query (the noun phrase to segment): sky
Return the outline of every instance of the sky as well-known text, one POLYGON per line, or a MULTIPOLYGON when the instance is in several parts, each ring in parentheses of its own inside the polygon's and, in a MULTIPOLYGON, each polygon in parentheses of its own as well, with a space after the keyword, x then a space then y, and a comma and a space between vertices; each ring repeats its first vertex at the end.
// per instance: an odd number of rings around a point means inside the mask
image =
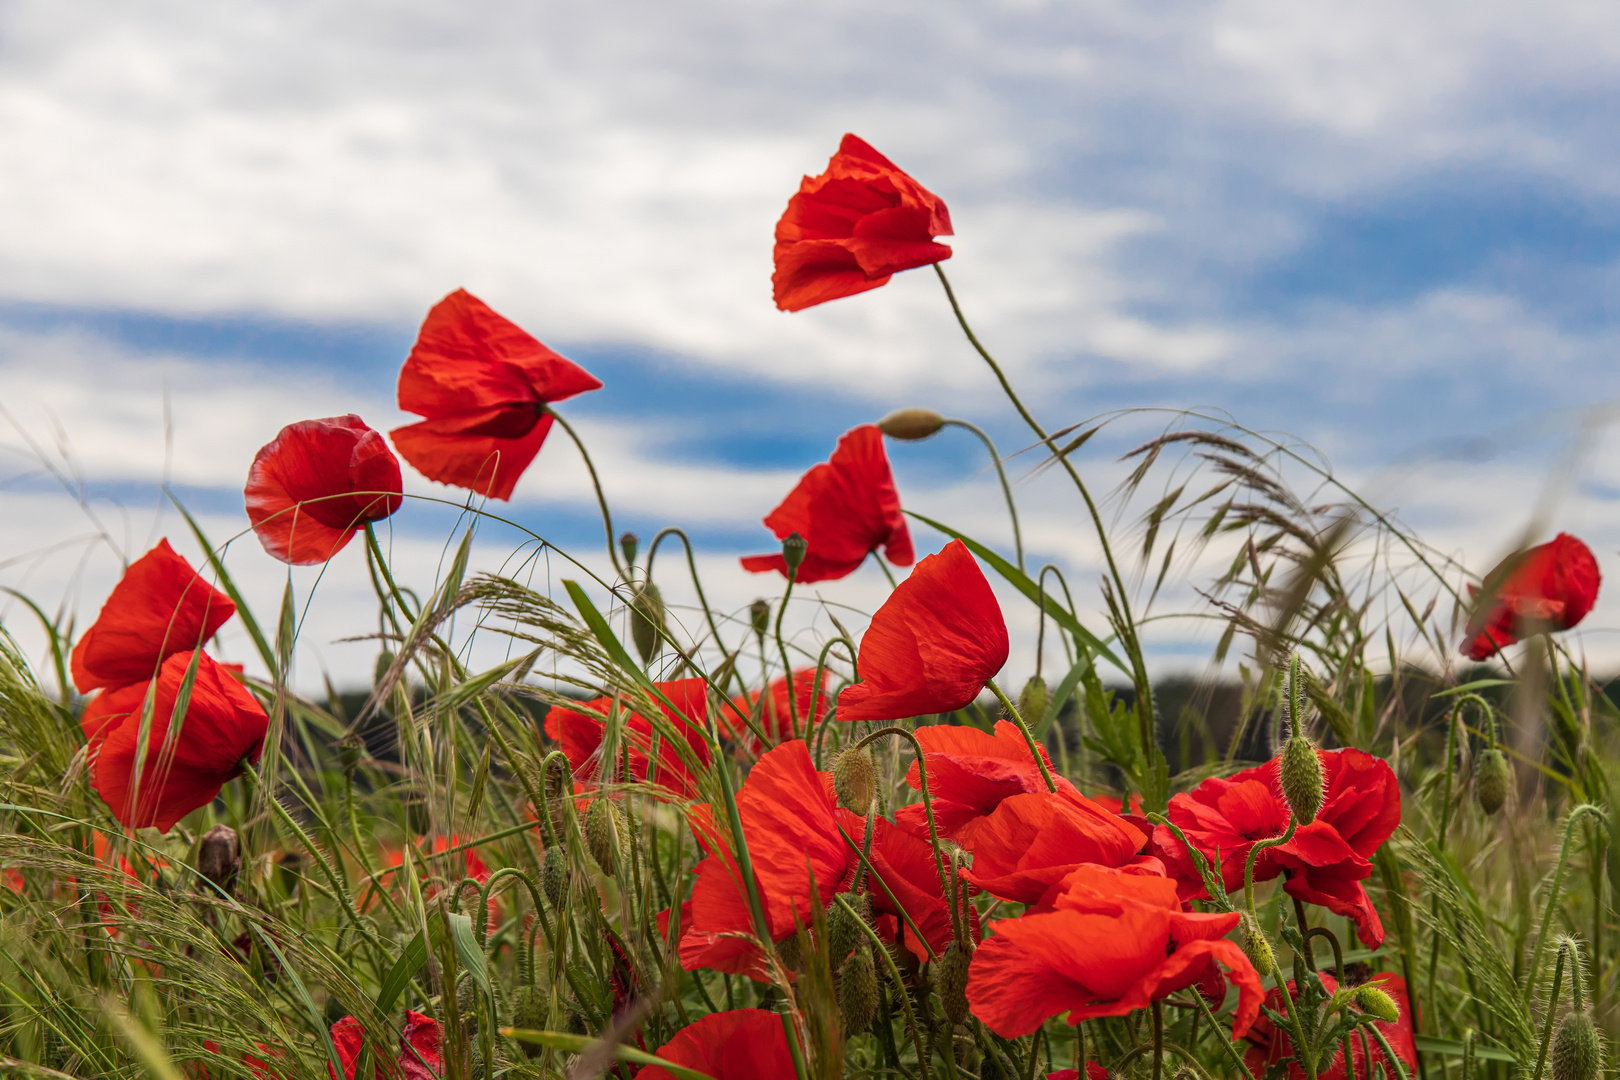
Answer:
MULTIPOLYGON (((396 373, 429 306, 462 286, 604 380, 604 389, 561 405, 591 446, 620 529, 689 531, 707 590, 729 612, 780 586, 738 570, 736 556, 775 547, 759 520, 848 427, 918 404, 980 423, 1009 455, 1029 442, 925 270, 899 275, 885 288, 789 316, 770 303, 771 229, 802 174, 819 172, 845 131, 857 132, 948 203, 956 232, 947 269, 974 326, 1051 428, 1124 408, 1206 409, 1316 447, 1345 481, 1478 571, 1526 533, 1578 532, 1607 564, 1620 550, 1620 475, 1608 422, 1620 390, 1614 294, 1620 258, 1620 7, 1586 2, 1169 2, 711 2, 96 2, 0 1, 0 586, 88 622, 125 562, 165 535, 195 560, 199 550, 161 491, 166 482, 217 545, 246 527, 240 491, 251 456, 287 422, 354 411, 383 431, 410 420, 394 403, 396 373)), ((291 576, 245 536, 226 560, 267 622, 290 581, 301 607, 299 682, 363 683, 377 650, 369 586, 358 550, 291 576)), ((956 431, 890 449, 905 505, 1007 548, 1010 536, 983 449, 956 431)), ((577 454, 554 436, 501 513, 601 570, 603 530, 577 454)), ((1083 610, 1098 609, 1098 550, 1071 495, 1023 456, 1011 459, 1032 557, 1067 568, 1083 610)), ((450 507, 416 500, 386 530, 401 577, 431 589, 459 518, 450 507)), ((474 561, 555 583, 570 572, 507 527, 482 525, 474 561)), ((805 599, 804 622, 841 609, 857 623, 888 591, 872 566, 805 599)), ((1160 669, 1202 669, 1213 638, 1198 624, 1169 622, 1148 636, 1160 669)), ((1100 492, 1124 475, 1118 456, 1162 419, 1142 419, 1097 442, 1078 462, 1100 492)), ((1620 667, 1620 600, 1603 597, 1580 638, 1597 663, 1620 667)), ((42 650, 28 610, 6 593, 0 617, 36 659, 42 650)), ((1190 611, 1211 566, 1179 566, 1169 596, 1190 611)), ((1015 667, 1030 665, 1033 620, 1014 613, 1015 667)), ((674 599, 687 596, 678 558, 661 555, 674 599)), ((457 493, 409 475, 408 492, 455 501, 457 493)), ((239 629, 221 647, 248 660, 239 629)), ((917 526, 923 551, 943 539, 917 526)))

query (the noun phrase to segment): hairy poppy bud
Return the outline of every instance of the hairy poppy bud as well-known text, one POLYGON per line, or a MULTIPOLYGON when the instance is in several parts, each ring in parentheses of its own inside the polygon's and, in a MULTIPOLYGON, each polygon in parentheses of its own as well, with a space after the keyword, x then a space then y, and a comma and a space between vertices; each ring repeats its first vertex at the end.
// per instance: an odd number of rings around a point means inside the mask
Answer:
POLYGON ((874 796, 876 784, 876 770, 870 754, 864 750, 852 747, 841 752, 835 760, 833 768, 834 787, 840 803, 846 809, 853 813, 864 816, 868 813, 874 796))
POLYGON ((626 531, 619 537, 619 545, 625 561, 627 565, 634 566, 639 546, 639 538, 634 532, 626 531))
POLYGON ((1310 740, 1296 731, 1285 746, 1279 769, 1283 794, 1292 812, 1300 824, 1309 824, 1314 821, 1322 805, 1324 793, 1324 778, 1317 750, 1310 740))
POLYGON ((845 1034, 850 1037, 868 1030, 876 1014, 878 999, 878 988, 874 960, 870 948, 862 947, 856 951, 842 967, 839 978, 837 997, 845 1034))
POLYGON ((365 740, 358 733, 350 732, 338 740, 335 745, 340 765, 346 776, 351 776, 365 756, 366 746, 365 740))
POLYGON ((1385 991, 1372 983, 1368 983, 1355 988, 1355 1002, 1361 1010, 1386 1023, 1397 1023, 1400 1017, 1400 1012, 1395 1000, 1385 991))
POLYGON ((1482 752, 1476 765, 1474 786, 1476 801, 1486 814, 1493 815, 1503 807, 1507 797, 1510 778, 1510 767, 1503 752, 1494 746, 1482 752))
POLYGON ((932 410, 918 407, 894 410, 879 420, 877 426, 888 437, 904 441, 914 441, 928 438, 940 431, 944 425, 944 418, 932 410))
POLYGON ((1251 964, 1262 978, 1269 976, 1276 967, 1273 952, 1269 942, 1251 916, 1244 914, 1241 923, 1243 932, 1242 947, 1251 964))
POLYGON ((198 852, 198 869, 205 878, 227 894, 232 892, 241 864, 239 840, 237 832, 229 826, 221 824, 210 829, 201 839, 198 852))
POLYGON ((1551 1050, 1551 1075, 1554 1080, 1597 1080, 1602 1074, 1604 1046, 1589 1014, 1584 1011, 1571 1011, 1561 1020, 1555 1032, 1551 1050))
POLYGON ((631 601, 631 636, 644 664, 650 663, 658 654, 663 644, 663 634, 666 627, 665 610, 660 591, 649 581, 638 587, 631 601))
MULTIPOLYGON (((512 1016, 512 1026, 519 1029, 539 1031, 546 1030, 550 1006, 549 998, 541 987, 532 985, 525 987, 518 993, 512 1016)), ((545 1047, 537 1043, 520 1042, 524 1055, 533 1058, 544 1052, 545 1047)))
POLYGON ((794 532, 782 541, 782 554, 790 579, 796 575, 798 568, 802 563, 807 552, 808 542, 799 532, 794 532))
POLYGON ((940 962, 937 987, 944 1013, 949 1022, 956 1024, 965 1023, 969 1014, 969 1004, 966 993, 971 957, 970 951, 959 941, 953 940, 946 950, 940 962))
POLYGON ((568 887, 570 876, 567 853, 560 843, 546 849, 542 870, 542 888, 546 898, 554 909, 560 910, 568 887))
POLYGON ((856 894, 842 894, 848 897, 859 914, 851 915, 842 904, 835 902, 828 911, 827 921, 828 945, 832 968, 837 969, 858 945, 866 939, 858 921, 871 922, 871 900, 868 893, 856 894))
POLYGON ((1045 716, 1050 698, 1049 691, 1044 679, 1037 675, 1028 680, 1020 693, 1017 703, 1017 707, 1021 716, 1026 723, 1033 726, 1039 723, 1045 716))
POLYGON ((749 607, 750 624, 753 631, 757 636, 763 636, 768 632, 771 609, 770 603, 763 599, 756 599, 749 607))
POLYGON ((615 852, 622 846, 624 833, 623 811, 606 797, 598 797, 592 803, 586 815, 584 833, 589 852, 604 872, 611 876, 617 875, 615 852))
POLYGON ((775 943, 779 960, 785 969, 791 972, 802 972, 804 968, 804 950, 800 935, 795 933, 775 943))

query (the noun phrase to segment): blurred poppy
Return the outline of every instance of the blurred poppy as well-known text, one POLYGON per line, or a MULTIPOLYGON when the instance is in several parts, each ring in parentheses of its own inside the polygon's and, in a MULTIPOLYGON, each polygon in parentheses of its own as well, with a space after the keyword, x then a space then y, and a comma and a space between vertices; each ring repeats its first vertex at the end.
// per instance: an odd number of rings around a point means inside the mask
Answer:
MULTIPOLYGON (((437 1021, 407 1008, 405 1028, 401 1036, 397 1055, 398 1073, 406 1080, 434 1080, 442 1075, 443 1065, 440 1050, 441 1033, 437 1021)), ((343 1080, 355 1080, 359 1056, 364 1043, 364 1027, 352 1016, 346 1016, 331 1026, 330 1033, 338 1059, 344 1070, 343 1080)), ((329 1062, 327 1071, 331 1080, 338 1080, 329 1062)), ((378 1062, 375 1075, 380 1078, 386 1074, 378 1062)))
MULTIPOLYGON (((720 710, 720 720, 732 735, 752 745, 754 740, 747 724, 737 713, 755 717, 761 728, 774 743, 793 736, 791 729, 794 712, 790 711, 788 681, 787 677, 778 677, 770 683, 770 693, 763 696, 756 689, 731 698, 731 707, 720 710)), ((816 669, 812 667, 793 672, 793 708, 797 713, 799 729, 804 730, 810 717, 813 697, 818 723, 831 709, 831 700, 826 691, 828 672, 823 668, 820 691, 816 688, 816 669)))
POLYGON ((101 693, 88 706, 80 720, 89 743, 90 773, 95 788, 120 822, 129 828, 154 827, 166 833, 184 815, 214 800, 225 783, 241 774, 247 764, 258 760, 269 721, 259 701, 222 665, 200 652, 196 675, 183 717, 173 718, 179 690, 194 656, 189 650, 167 658, 153 683, 138 683, 101 693), (142 718, 149 686, 155 687, 150 725, 138 787, 134 776, 142 718))
MULTIPOLYGON (((461 880, 472 881, 481 886, 488 881, 491 871, 474 848, 465 848, 462 854, 464 874, 461 880)), ((378 887, 391 888, 394 881, 394 869, 403 866, 404 853, 402 847, 390 846, 382 850, 382 864, 390 869, 380 870, 376 879, 378 887)), ((463 843, 459 836, 453 834, 449 836, 435 836, 425 851, 422 842, 417 843, 418 858, 423 860, 442 855, 463 843)), ((492 934, 501 922, 502 910, 498 898, 492 896, 487 904, 488 932, 492 934)), ((438 893, 437 885, 426 886, 424 894, 429 900, 438 893)), ((449 876, 442 860, 437 862, 434 874, 449 876)), ((367 886, 362 892, 362 897, 368 899, 372 890, 367 886)))
MULTIPOLYGON (((1024 793, 1046 793, 1048 788, 1021 732, 1009 721, 997 721, 993 734, 961 725, 924 725, 913 732, 923 750, 938 834, 973 852, 977 830, 1005 799, 1024 793)), ((926 813, 922 804, 916 803, 897 808, 894 819, 919 836, 927 837, 926 813)), ((914 789, 921 791, 921 774, 918 764, 913 760, 905 780, 914 789)), ((1053 774, 1059 791, 1078 793, 1066 778, 1053 774)), ((1045 748, 1039 750, 1050 768, 1045 748)))
POLYGON ((1008 659, 1009 641, 1001 610, 978 564, 961 540, 953 540, 938 553, 923 559, 877 611, 860 644, 857 667, 862 681, 841 691, 836 716, 841 721, 886 721, 957 710, 970 704, 1008 659))
MULTIPOLYGON (((780 1014, 766 1009, 737 1009, 707 1014, 681 1030, 658 1050, 656 1056, 677 1065, 703 1073, 717 1080, 750 1080, 793 1076, 795 1072, 780 1014)), ((636 1080, 676 1080, 673 1074, 661 1066, 647 1065, 636 1072, 636 1080)))
MULTIPOLYGON (((1404 979, 1392 974, 1380 974, 1367 981, 1388 993, 1399 1008, 1400 1018, 1394 1023, 1373 1021, 1405 1066, 1405 1076, 1416 1076, 1418 1065, 1413 1023, 1404 979)), ((1292 1055, 1293 1049, 1287 1034, 1262 1015, 1251 1028, 1246 1038, 1252 1045, 1245 1055, 1245 1063, 1254 1076, 1266 1075, 1268 1066, 1292 1055)), ((1360 1078, 1374 1077, 1372 1065, 1381 1065, 1386 1075, 1396 1075, 1379 1043, 1362 1030, 1350 1036, 1353 1076, 1360 1078)), ((1317 1080, 1345 1080, 1343 1045, 1335 1045, 1330 1059, 1318 1061, 1317 1080)), ((1280 1012, 1284 1009, 1279 991, 1274 987, 1265 997, 1265 1007, 1280 1012)), ((1288 1064, 1288 1080, 1304 1080, 1305 1071, 1296 1061, 1288 1064)), ((1332 975, 1320 974, 1324 987, 1331 994, 1339 985, 1332 975)), ((1291 995, 1296 992, 1295 983, 1291 979, 1287 986, 1291 995)))
POLYGON ((1092 866, 1078 868, 1051 890, 1050 899, 1026 915, 993 923, 993 934, 978 947, 971 963, 967 995, 973 1014, 999 1035, 1010 1038, 1033 1033, 1049 1018, 1067 1012, 1070 1025, 1092 1017, 1125 1015, 1204 979, 1212 961, 1224 967, 1241 994, 1233 1020, 1233 1038, 1242 1037, 1258 1015, 1262 992, 1260 979, 1238 945, 1223 938, 1239 922, 1237 913, 1183 913, 1174 881, 1092 866))
MULTIPOLYGON (((861 425, 842 435, 829 461, 812 467, 782 502, 763 521, 779 540, 798 532, 809 545, 794 578, 799 584, 841 578, 856 570, 871 552, 882 547, 890 564, 909 567, 916 559, 880 431, 875 425, 861 425)), ((787 576, 787 566, 781 553, 741 558, 743 568, 753 573, 775 570, 787 576)))
MULTIPOLYGON (((1327 795, 1315 821, 1298 827, 1289 843, 1263 850, 1255 861, 1255 881, 1271 880, 1287 871, 1287 894, 1355 920, 1361 941, 1370 948, 1380 947, 1384 934, 1379 915, 1361 882, 1372 873, 1371 858, 1400 822, 1401 806, 1398 781, 1387 763, 1360 750, 1318 751, 1327 795)), ((1218 849, 1224 886, 1229 890, 1242 888, 1248 851, 1256 841, 1284 834, 1290 813, 1280 791, 1279 758, 1224 779, 1209 778, 1191 792, 1176 795, 1170 800, 1168 817, 1213 864, 1218 849)), ((1179 883, 1183 900, 1205 896, 1205 887, 1188 854, 1166 826, 1158 826, 1153 836, 1153 848, 1179 883)))
MULTIPOLYGON (((1087 1080, 1109 1080, 1110 1075, 1106 1069, 1095 1061, 1087 1061, 1086 1066, 1087 1080)), ((1079 1080, 1079 1072, 1075 1069, 1064 1069, 1048 1073, 1045 1080, 1079 1080)))
POLYGON ((235 612, 234 604, 226 595, 213 588, 164 540, 129 566, 101 608, 96 620, 79 640, 70 654, 73 684, 83 694, 102 687, 115 687, 153 679, 163 661, 177 653, 201 647, 235 612))
POLYGON ((1600 589, 1601 575, 1593 553, 1581 540, 1562 532, 1551 541, 1523 551, 1501 563, 1486 575, 1483 587, 1468 585, 1471 597, 1485 596, 1489 602, 1470 617, 1462 650, 1471 660, 1482 661, 1524 637, 1539 633, 1572 629, 1591 611, 1600 589))
POLYGON ((893 273, 943 261, 951 256, 952 248, 935 242, 934 237, 953 233, 945 203, 857 136, 846 134, 826 170, 816 178, 805 177, 775 229, 773 292, 777 308, 791 312, 885 285, 893 273))
POLYGON ((426 418, 422 421, 390 432, 398 452, 427 478, 501 500, 510 499, 515 483, 539 451, 554 420, 545 406, 602 386, 601 382, 582 368, 553 351, 464 290, 457 290, 432 307, 402 370, 398 386, 398 407, 426 418))
POLYGON ((1127 821, 1082 795, 1066 789, 1052 794, 1043 790, 1037 793, 1017 794, 1002 801, 987 817, 979 820, 973 839, 973 867, 964 874, 969 881, 997 898, 1031 905, 1039 901, 1048 889, 1081 864, 1113 867, 1163 877, 1163 864, 1155 857, 1138 855, 1149 836, 1127 821))
POLYGON ((300 566, 323 562, 341 550, 365 523, 387 518, 401 506, 402 479, 398 463, 382 436, 353 414, 338 417, 303 421, 286 426, 254 457, 244 493, 248 517, 264 549, 279 560, 300 566))
MULTIPOLYGON (((640 714, 625 715, 622 728, 623 746, 629 749, 630 780, 648 781, 650 757, 654 763, 650 776, 654 787, 667 795, 686 799, 698 795, 697 781, 682 754, 668 745, 666 732, 655 730, 650 720, 640 714), (655 752, 652 739, 656 733, 659 745, 655 752)), ((603 697, 581 703, 577 708, 551 707, 544 722, 544 733, 562 748, 577 779, 592 779, 599 773, 601 745, 606 729, 606 720, 615 705, 615 698, 603 697)), ((708 684, 700 677, 657 683, 658 689, 675 707, 658 703, 663 716, 683 738, 695 760, 706 766, 710 759, 708 742, 704 732, 708 706, 708 684)))

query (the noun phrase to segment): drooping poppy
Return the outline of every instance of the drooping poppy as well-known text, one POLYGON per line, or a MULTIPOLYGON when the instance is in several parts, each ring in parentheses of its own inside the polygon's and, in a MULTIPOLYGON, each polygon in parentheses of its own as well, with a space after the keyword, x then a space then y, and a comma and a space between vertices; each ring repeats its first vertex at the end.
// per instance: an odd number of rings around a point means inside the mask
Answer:
POLYGON ((760 727, 774 743, 793 736, 792 721, 796 714, 800 732, 805 730, 811 718, 812 703, 818 715, 814 718, 819 722, 830 710, 832 701, 826 690, 829 674, 824 668, 818 693, 816 682, 816 669, 812 667, 794 671, 792 681, 792 710, 789 703, 789 680, 780 676, 770 682, 770 694, 764 695, 755 689, 733 697, 729 706, 720 710, 720 719, 724 727, 734 736, 752 746, 755 741, 743 715, 756 719, 760 727))
POLYGON ((950 257, 953 249, 933 239, 953 232, 946 204, 858 137, 847 133, 825 171, 817 177, 805 177, 775 228, 773 291, 777 308, 792 312, 881 286, 896 272, 940 262, 950 257))
POLYGON ((166 833, 184 815, 214 800, 225 783, 242 774, 246 763, 257 762, 268 727, 268 717, 259 702, 224 666, 199 652, 197 672, 183 718, 173 718, 178 692, 193 658, 191 651, 174 654, 163 663, 155 680, 101 692, 80 719, 90 746, 90 772, 94 786, 120 822, 130 829, 153 826, 166 833), (142 718, 149 686, 154 687, 152 715, 138 790, 134 776, 142 718), (170 728, 177 729, 170 746, 170 728))
MULTIPOLYGON (((1418 1065, 1413 1023, 1404 979, 1386 972, 1367 981, 1389 994, 1399 1008, 1400 1018, 1393 1023, 1377 1020, 1373 1022, 1405 1066, 1405 1076, 1416 1075, 1418 1065)), ((1254 1076, 1265 1076, 1268 1066, 1293 1054, 1292 1044, 1287 1034, 1262 1015, 1251 1028, 1246 1037, 1252 1045, 1245 1055, 1245 1063, 1254 1076)), ((1372 1066, 1381 1064, 1386 1075, 1397 1075, 1378 1041, 1363 1031, 1356 1031, 1350 1038, 1353 1075, 1359 1079, 1375 1076, 1372 1066)), ((1335 1044, 1328 1059, 1318 1062, 1317 1080, 1346 1080, 1343 1046, 1335 1044)), ((1281 1013, 1284 1008, 1279 991, 1274 987, 1266 996, 1265 1006, 1281 1013)), ((1304 1080, 1306 1070, 1295 1060, 1288 1065, 1289 1080, 1304 1080)), ((1339 986, 1332 975, 1320 974, 1324 987, 1331 994, 1339 986)), ((1290 995, 1297 993, 1295 984, 1291 979, 1287 985, 1290 995)))
MULTIPOLYGON (((751 1080, 793 1076, 794 1070, 781 1015, 767 1009, 736 1009, 708 1014, 685 1027, 658 1050, 656 1056, 677 1065, 706 1074, 717 1080, 751 1080)), ((659 1065, 647 1065, 636 1073, 637 1080, 676 1080, 672 1073, 659 1065)))
POLYGON ((1583 620, 1595 604, 1602 578, 1596 559, 1587 545, 1574 536, 1561 532, 1552 541, 1533 547, 1505 560, 1486 575, 1484 587, 1468 585, 1471 597, 1485 596, 1489 603, 1472 613, 1461 652, 1479 662, 1521 639, 1541 632, 1569 630, 1583 620))
MULTIPOLYGON (((1356 748, 1318 752, 1325 780, 1325 799, 1314 822, 1300 826, 1289 843, 1263 850, 1255 861, 1255 881, 1271 880, 1287 871, 1285 889, 1290 895, 1355 920, 1362 943, 1377 949, 1385 936, 1379 915, 1361 882, 1372 873, 1370 859, 1400 823, 1401 805, 1398 781, 1387 763, 1356 748)), ((1168 817, 1213 864, 1218 847, 1223 884, 1229 891, 1242 888, 1248 852, 1255 842, 1285 833, 1290 812, 1280 790, 1280 757, 1227 778, 1209 778, 1191 792, 1176 795, 1170 801, 1168 817)), ((1186 851, 1166 826, 1156 828, 1152 847, 1179 882, 1183 900, 1205 896, 1205 887, 1186 851)))
POLYGON ((518 479, 539 451, 554 421, 546 405, 601 387, 601 381, 546 346, 464 290, 458 289, 432 307, 402 370, 398 386, 398 407, 426 418, 389 433, 400 454, 427 478, 497 499, 509 500, 518 479))
POLYGON ((1239 922, 1237 913, 1183 913, 1173 880, 1082 865, 1053 887, 1041 905, 1022 916, 993 923, 993 933, 976 950, 970 968, 967 995, 973 1014, 999 1035, 1011 1038, 1033 1033, 1049 1018, 1067 1012, 1070 1025, 1092 1017, 1125 1015, 1202 980, 1213 962, 1222 966, 1241 993, 1233 1021, 1233 1038, 1241 1037, 1256 1019, 1263 993, 1259 977, 1238 945, 1224 938, 1239 922))
MULTIPOLYGON (((683 754, 668 744, 666 730, 657 730, 647 717, 631 713, 623 718, 621 746, 629 748, 629 780, 648 781, 650 772, 654 789, 677 798, 691 798, 698 793, 697 781, 683 754), (654 735, 658 736, 658 746, 654 749, 654 735)), ((577 708, 551 707, 544 722, 545 734, 562 747, 576 778, 590 780, 599 774, 602 742, 606 731, 606 721, 615 706, 615 698, 603 697, 581 703, 577 708)), ((710 761, 709 747, 704 732, 708 706, 708 685, 702 678, 696 677, 655 684, 673 706, 658 703, 663 716, 683 738, 689 753, 704 766, 710 761)))
MULTIPOLYGON (((411 1010, 407 1010, 405 1027, 402 1033, 396 1058, 401 1076, 406 1080, 435 1080, 442 1075, 441 1033, 437 1020, 411 1010)), ((364 1027, 352 1016, 346 1016, 332 1025, 330 1032, 339 1062, 344 1069, 343 1080, 355 1080, 359 1056, 364 1043, 364 1027)), ((379 1079, 386 1074, 379 1062, 374 1073, 379 1079)), ((331 1080, 339 1080, 328 1062, 327 1071, 331 1080)))
MULTIPOLYGON (((941 838, 953 840, 968 851, 974 851, 976 832, 1003 801, 1017 794, 1047 792, 1047 785, 1022 733, 1009 721, 997 721, 993 734, 961 725, 925 725, 913 732, 923 750, 936 825, 941 838)), ((895 820, 917 835, 927 837, 925 808, 919 802, 896 809, 895 820)), ((913 760, 905 780, 914 790, 921 790, 921 769, 913 760)), ((1053 773, 1059 791, 1079 794, 1069 781, 1053 773)), ((1039 748, 1043 760, 1051 767, 1044 747, 1039 748)))
POLYGON ((75 687, 82 693, 151 680, 167 657, 201 647, 235 612, 234 604, 225 594, 213 588, 163 539, 152 549, 130 565, 101 608, 96 620, 78 641, 71 653, 71 672, 75 687))
POLYGON ((396 511, 402 503, 402 478, 398 463, 383 437, 352 413, 344 416, 298 422, 287 426, 255 456, 244 493, 248 518, 265 551, 278 559, 298 566, 325 562, 344 547, 365 523, 384 519, 396 511))
POLYGON ((836 716, 841 721, 890 721, 931 713, 947 713, 969 705, 1007 661, 1010 641, 998 602, 972 554, 960 540, 953 540, 938 553, 924 558, 877 611, 860 644, 857 667, 862 681, 841 691, 836 716))
POLYGON ((1029 904, 1038 902, 1048 889, 1081 865, 1097 865, 1163 877, 1165 868, 1158 858, 1137 854, 1148 841, 1148 834, 1082 795, 1066 790, 1014 795, 1002 801, 987 817, 980 819, 973 836, 973 867, 964 874, 970 882, 999 899, 1029 904))
MULTIPOLYGON (((860 425, 842 436, 828 461, 812 467, 782 502, 763 521, 779 540, 798 532, 809 544, 794 579, 801 584, 841 578, 853 572, 873 552, 882 547, 890 564, 909 567, 916 559, 880 430, 874 425, 860 425)), ((741 558, 742 567, 751 572, 776 571, 787 576, 787 565, 781 553, 741 558)))

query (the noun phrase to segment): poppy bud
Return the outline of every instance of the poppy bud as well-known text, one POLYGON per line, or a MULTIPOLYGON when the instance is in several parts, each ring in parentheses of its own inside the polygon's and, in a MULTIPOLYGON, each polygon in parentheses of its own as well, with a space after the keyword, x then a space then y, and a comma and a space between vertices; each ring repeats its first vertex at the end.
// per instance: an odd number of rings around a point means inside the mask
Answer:
POLYGON ((664 606, 660 590, 649 580, 637 589, 631 602, 631 636, 644 664, 650 663, 658 654, 663 644, 663 635, 666 627, 664 606))
POLYGON ((1322 805, 1324 793, 1324 777, 1316 748, 1309 739, 1296 732, 1289 740, 1282 755, 1279 772, 1283 794, 1293 814, 1300 824, 1309 824, 1314 821, 1322 805))
POLYGON ((589 852, 604 872, 610 876, 616 875, 615 853, 623 843, 623 813, 616 804, 604 797, 598 797, 592 803, 586 815, 584 832, 589 852))
POLYGON ((1400 1017, 1400 1012, 1395 1000, 1385 991, 1372 983, 1367 983, 1355 988, 1355 1002, 1361 1010, 1386 1023, 1397 1023, 1400 1017))
POLYGON ((749 611, 751 628, 757 636, 763 636, 769 631, 769 621, 771 609, 769 602, 763 599, 757 599, 749 606, 749 611))
POLYGON ((1269 976, 1276 967, 1273 952, 1269 942, 1252 917, 1246 914, 1242 918, 1243 937, 1242 942, 1243 950, 1258 974, 1263 978, 1269 976))
POLYGON ((782 541, 782 554, 790 580, 795 576, 799 567, 803 561, 808 549, 808 542, 799 532, 794 532, 782 541))
POLYGON ((795 933, 775 943, 776 950, 780 961, 784 968, 791 972, 802 972, 804 968, 804 951, 799 933, 795 933))
POLYGON ((542 888, 547 899, 555 910, 560 910, 568 887, 570 876, 567 853, 560 843, 547 848, 544 857, 542 872, 542 888))
POLYGON ((1043 678, 1037 675, 1028 680, 1020 693, 1017 704, 1020 715, 1026 723, 1032 726, 1037 724, 1045 717, 1050 697, 1048 688, 1043 678))
POLYGON ((866 937, 857 920, 871 922, 871 901, 868 893, 856 894, 842 894, 848 897, 859 914, 852 915, 840 904, 835 901, 828 911, 827 920, 828 945, 832 968, 837 969, 851 953, 866 937))
POLYGON ((865 816, 870 809, 876 786, 876 770, 870 754, 863 750, 852 747, 841 752, 835 760, 833 768, 834 787, 841 805, 852 813, 865 816))
POLYGON ((619 537, 619 545, 625 561, 627 565, 634 566, 639 546, 639 538, 632 532, 626 531, 619 537))
POLYGON ((239 838, 237 832, 229 826, 221 824, 210 829, 200 840, 198 855, 198 868, 202 875, 225 893, 231 893, 241 865, 239 838))
POLYGON ((1493 815, 1502 808, 1507 798, 1510 776, 1510 767, 1503 752, 1494 746, 1482 752, 1476 765, 1474 786, 1476 800, 1483 811, 1488 815, 1493 815))
POLYGON ((953 940, 946 950, 940 962, 937 987, 944 1015, 953 1024, 965 1023, 969 1014, 969 1004, 966 993, 971 957, 970 951, 958 940, 953 940))
POLYGON ((387 650, 383 650, 378 656, 374 669, 374 684, 381 683, 392 666, 395 660, 395 655, 387 650))
POLYGON ((839 978, 837 998, 846 1037, 860 1034, 869 1028, 877 1012, 878 990, 874 960, 870 948, 862 947, 843 965, 839 978))
POLYGON ((1551 1053, 1551 1080, 1597 1080, 1602 1074, 1604 1046, 1589 1014, 1583 1010, 1569 1012, 1559 1024, 1554 1035, 1551 1053))
POLYGON ((340 765, 345 775, 351 777, 365 755, 366 747, 365 741, 358 733, 350 732, 337 741, 335 745, 340 765))
POLYGON ((884 435, 903 441, 915 441, 928 438, 940 431, 945 423, 944 418, 932 410, 917 407, 894 410, 879 420, 877 426, 884 435))

